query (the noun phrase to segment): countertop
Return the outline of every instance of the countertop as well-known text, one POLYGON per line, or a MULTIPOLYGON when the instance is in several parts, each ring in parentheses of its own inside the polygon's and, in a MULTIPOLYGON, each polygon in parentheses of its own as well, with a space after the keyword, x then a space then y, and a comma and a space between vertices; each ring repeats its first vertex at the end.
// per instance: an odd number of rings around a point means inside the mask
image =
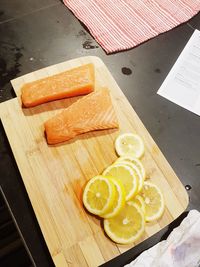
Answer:
MULTIPOLYGON (((199 140, 200 126, 200 117, 176 105, 156 94, 160 86, 195 29, 200 29, 200 14, 196 15, 193 19, 128 51, 107 55, 94 40, 87 30, 59 0, 17 0, 1 1, 0 13, 0 103, 16 96, 9 81, 22 75, 44 67, 81 56, 95 55, 101 58, 109 69, 122 90, 165 156, 188 191, 190 201, 187 210, 177 220, 157 234, 119 257, 105 264, 105 267, 116 266, 122 266, 132 260, 143 251, 161 240, 165 239, 174 227, 180 224, 181 220, 186 216, 188 210, 195 209, 200 210, 200 196, 199 192, 200 184, 200 144, 199 140)), ((0 184, 19 228, 33 259, 35 265, 41 267, 54 266, 43 238, 25 189, 1 123, 0 125, 0 184)))

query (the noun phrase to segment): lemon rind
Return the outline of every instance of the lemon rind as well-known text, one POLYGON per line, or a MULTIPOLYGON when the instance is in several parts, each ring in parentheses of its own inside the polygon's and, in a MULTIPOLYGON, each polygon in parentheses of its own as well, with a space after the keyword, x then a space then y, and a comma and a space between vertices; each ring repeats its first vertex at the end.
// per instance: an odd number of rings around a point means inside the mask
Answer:
MULTIPOLYGON (((143 196, 137 195, 136 194, 135 199, 136 199, 140 202, 141 206, 141 209, 144 214, 145 214, 145 203, 142 197, 143 196)), ((133 201, 134 201, 134 200, 133 199, 133 201)))
POLYGON ((131 136, 138 140, 140 144, 140 150, 135 153, 134 154, 136 158, 141 158, 144 154, 144 150, 145 150, 143 141, 141 137, 139 135, 131 133, 125 133, 120 135, 116 138, 115 143, 115 147, 116 153, 120 156, 122 156, 128 153, 124 153, 122 149, 121 148, 120 142, 124 137, 131 136))
POLYGON ((146 222, 151 222, 159 219, 163 215, 165 207, 164 197, 163 194, 160 189, 156 184, 146 181, 144 182, 144 186, 147 185, 148 185, 152 187, 156 188, 157 191, 160 196, 161 200, 161 204, 162 204, 160 207, 160 208, 156 214, 152 216, 149 216, 145 215, 145 218, 146 222))
POLYGON ((96 215, 100 215, 104 213, 108 210, 109 210, 112 205, 115 195, 115 189, 113 184, 107 179, 101 175, 99 175, 90 179, 86 185, 83 194, 83 202, 86 209, 91 213, 96 215), (110 196, 103 210, 99 210, 91 208, 91 207, 88 203, 87 198, 86 200, 87 194, 87 193, 91 184, 95 182, 95 180, 104 180, 108 184, 109 192, 109 196, 110 196))
POLYGON ((128 195, 126 195, 126 201, 127 201, 134 197, 134 196, 137 192, 138 188, 138 183, 137 178, 131 168, 131 167, 125 165, 118 163, 120 164, 113 164, 107 167, 102 174, 104 176, 106 176, 106 172, 107 174, 109 170, 114 167, 120 166, 126 169, 128 169, 128 170, 131 174, 132 177, 134 177, 134 188, 130 191, 128 195))
POLYGON ((128 153, 124 155, 119 157, 115 162, 115 163, 120 162, 127 161, 133 163, 135 165, 136 165, 140 171, 142 175, 144 180, 145 180, 146 176, 146 171, 140 159, 136 158, 135 156, 130 153, 128 153), (138 167, 137 165, 138 165, 140 166, 138 167))
POLYGON ((114 184, 117 188, 118 192, 119 190, 120 192, 119 194, 120 198, 117 202, 121 204, 118 204, 112 212, 106 213, 101 215, 101 217, 106 218, 104 219, 113 218, 115 216, 121 211, 125 204, 125 195, 126 195, 124 187, 121 181, 113 177, 108 177, 108 179, 110 179, 114 184))
POLYGON ((134 206, 140 214, 142 219, 142 226, 141 228, 136 235, 128 239, 120 238, 121 237, 116 237, 116 235, 111 232, 109 226, 109 219, 104 219, 104 229, 106 233, 110 238, 110 239, 116 243, 121 244, 128 244, 136 242, 142 235, 144 233, 145 229, 145 220, 144 215, 142 211, 138 205, 132 201, 128 201, 127 204, 130 205, 134 206))
MULTIPOLYGON (((139 178, 138 183, 137 193, 139 193, 141 190, 143 186, 144 180, 144 179, 140 171, 136 165, 131 162, 125 161, 120 161, 120 164, 124 164, 131 167, 136 173, 139 178)), ((114 163, 117 164, 119 163, 114 163)))

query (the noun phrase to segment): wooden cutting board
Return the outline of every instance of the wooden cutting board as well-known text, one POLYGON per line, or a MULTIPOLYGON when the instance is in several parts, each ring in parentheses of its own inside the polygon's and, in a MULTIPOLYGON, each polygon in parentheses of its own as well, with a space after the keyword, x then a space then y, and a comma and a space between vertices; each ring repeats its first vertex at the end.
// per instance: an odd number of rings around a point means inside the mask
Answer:
POLYGON ((182 184, 159 149, 102 61, 96 57, 83 57, 45 68, 12 80, 13 87, 18 97, 0 104, 0 116, 27 191, 39 224, 56 267, 74 266, 76 267, 97 266, 115 257, 156 233, 175 219, 185 210, 188 204, 188 196, 182 184), (137 243, 129 245, 117 245, 107 238, 103 231, 100 220, 90 215, 84 210, 81 199, 82 189, 87 180, 100 173, 117 158, 113 144, 116 137, 122 132, 131 132, 139 134, 143 138, 145 145, 145 154, 142 159, 148 178, 159 186, 163 192, 166 205, 164 215, 157 222, 146 225, 145 233, 137 243), (56 101, 33 108, 27 109, 21 109, 20 88, 24 83, 39 79, 90 62, 95 64, 96 86, 107 86, 110 90, 113 102, 120 124, 120 130, 112 130, 96 131, 82 135, 75 139, 56 146, 48 146, 45 139, 43 123, 52 116, 76 101, 78 97, 70 99, 56 101))

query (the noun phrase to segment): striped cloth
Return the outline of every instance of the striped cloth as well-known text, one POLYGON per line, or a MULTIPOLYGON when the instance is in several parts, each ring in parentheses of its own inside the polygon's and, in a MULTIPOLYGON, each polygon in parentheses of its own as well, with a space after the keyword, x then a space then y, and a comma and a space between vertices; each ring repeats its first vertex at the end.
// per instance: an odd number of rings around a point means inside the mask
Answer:
POLYGON ((65 5, 73 12, 76 17, 86 25, 92 35, 107 53, 115 52, 132 48, 147 40, 173 28, 174 27, 188 20, 200 11, 200 0, 63 0, 65 5))

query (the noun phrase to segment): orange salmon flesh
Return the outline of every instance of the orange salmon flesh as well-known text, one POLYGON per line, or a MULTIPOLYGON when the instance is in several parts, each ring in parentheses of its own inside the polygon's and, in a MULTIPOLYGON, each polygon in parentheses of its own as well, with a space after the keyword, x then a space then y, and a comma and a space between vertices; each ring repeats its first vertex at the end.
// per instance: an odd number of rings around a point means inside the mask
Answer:
POLYGON ((63 111, 57 115, 50 119, 44 124, 46 136, 48 144, 57 144, 71 139, 80 134, 85 133, 90 131, 107 129, 112 128, 118 128, 119 126, 115 111, 113 107, 110 95, 108 89, 104 88, 83 97, 63 111))
POLYGON ((70 97, 91 93, 94 89, 95 77, 93 64, 87 64, 76 68, 68 70, 64 72, 48 77, 39 80, 24 84, 21 89, 21 98, 23 107, 32 107, 51 101, 65 98, 70 97))

